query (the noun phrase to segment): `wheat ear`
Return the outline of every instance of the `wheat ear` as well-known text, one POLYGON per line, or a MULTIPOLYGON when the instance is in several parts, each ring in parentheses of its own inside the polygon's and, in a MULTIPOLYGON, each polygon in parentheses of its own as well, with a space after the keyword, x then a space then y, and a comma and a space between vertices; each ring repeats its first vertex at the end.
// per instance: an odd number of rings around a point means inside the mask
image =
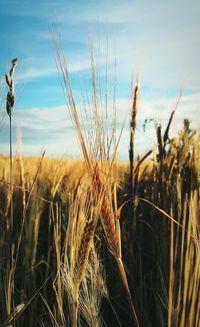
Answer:
POLYGON ((74 266, 73 273, 73 283, 74 287, 73 302, 73 327, 77 327, 78 318, 79 296, 79 289, 85 274, 87 268, 88 260, 92 244, 96 226, 97 222, 97 219, 94 219, 90 220, 86 220, 81 239, 74 266))
POLYGON ((134 322, 137 327, 139 327, 139 323, 137 317, 130 291, 121 255, 121 237, 119 220, 114 218, 113 212, 109 204, 109 201, 106 195, 104 185, 101 179, 99 170, 96 165, 93 172, 93 188, 95 192, 101 196, 101 206, 100 210, 102 227, 103 227, 109 249, 111 253, 115 259, 117 263, 119 272, 125 289, 130 308, 132 317, 134 322))

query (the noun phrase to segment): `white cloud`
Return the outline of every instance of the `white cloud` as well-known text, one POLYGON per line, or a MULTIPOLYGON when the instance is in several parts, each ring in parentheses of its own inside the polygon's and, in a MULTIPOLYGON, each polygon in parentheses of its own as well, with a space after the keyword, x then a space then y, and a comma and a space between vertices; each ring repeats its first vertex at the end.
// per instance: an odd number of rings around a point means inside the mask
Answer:
MULTIPOLYGON (((18 74, 17 74, 16 78, 16 82, 27 81, 32 81, 33 79, 37 79, 46 77, 50 77, 54 75, 58 75, 58 71, 56 67, 56 62, 55 65, 51 67, 45 67, 44 65, 40 66, 35 65, 32 67, 25 69, 18 74)), ((89 61, 81 61, 83 62, 78 62, 69 66, 69 72, 72 73, 79 72, 90 69, 90 67, 91 65, 89 61)))
MULTIPOLYGON (((67 110, 66 105, 57 107, 45 108, 42 109, 38 108, 25 109, 16 111, 13 117, 13 125, 16 129, 18 125, 22 129, 23 141, 23 148, 24 154, 40 154, 41 148, 45 148, 47 152, 47 156, 61 156, 65 155, 73 157, 79 156, 80 152, 74 128, 67 110)), ((137 119, 137 125, 135 143, 136 153, 141 154, 154 147, 156 140, 156 136, 154 123, 148 124, 144 134, 143 127, 144 119, 154 119, 157 123, 161 123, 163 131, 164 132, 168 122, 170 114, 177 100, 175 97, 157 97, 152 97, 140 98, 137 119)), ((200 103, 200 93, 195 94, 183 95, 177 109, 171 126, 170 133, 171 137, 176 136, 178 131, 182 126, 184 117, 192 121, 192 128, 200 129, 200 119, 198 103, 200 103)), ((117 109, 117 134, 119 135, 125 117, 127 117, 121 140, 119 147, 119 157, 122 159, 128 159, 129 129, 129 114, 131 107, 131 101, 123 99, 116 99, 117 109)), ((8 149, 8 142, 4 141, 1 147, 1 151, 8 149)), ((109 102, 108 107, 109 109, 113 103, 109 102)), ((92 123, 87 121, 88 124, 92 123)))
POLYGON ((27 80, 32 80, 36 78, 46 77, 54 75, 58 72, 57 71, 56 67, 45 68, 33 67, 31 68, 25 69, 24 71, 17 75, 16 80, 16 82, 27 80))

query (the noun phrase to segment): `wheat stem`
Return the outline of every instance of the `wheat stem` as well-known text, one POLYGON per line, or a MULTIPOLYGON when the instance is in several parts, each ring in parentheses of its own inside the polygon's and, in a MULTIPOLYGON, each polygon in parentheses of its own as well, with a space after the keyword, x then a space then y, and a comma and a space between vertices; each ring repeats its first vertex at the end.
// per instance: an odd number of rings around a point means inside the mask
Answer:
POLYGON ((9 91, 7 93, 6 110, 9 117, 9 149, 10 155, 9 153, 10 167, 10 227, 9 225, 10 233, 10 261, 11 279, 11 283, 12 301, 13 323, 13 327, 15 327, 15 313, 14 292, 14 269, 13 271, 14 259, 13 257, 14 255, 13 224, 13 191, 12 187, 13 173, 12 152, 12 111, 14 107, 15 101, 14 83, 13 79, 15 70, 17 64, 17 60, 16 58, 12 60, 12 66, 10 70, 9 75, 5 75, 6 82, 8 87, 9 87, 9 91))

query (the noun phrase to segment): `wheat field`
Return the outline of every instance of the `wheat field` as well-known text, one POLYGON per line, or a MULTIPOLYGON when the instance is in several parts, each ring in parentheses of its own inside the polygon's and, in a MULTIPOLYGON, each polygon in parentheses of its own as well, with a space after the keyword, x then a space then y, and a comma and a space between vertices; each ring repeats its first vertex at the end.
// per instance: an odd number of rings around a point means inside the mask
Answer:
MULTIPOLYGON (((134 140, 137 114, 139 85, 137 81, 133 91, 133 103, 130 115, 130 145, 127 151, 127 163, 120 163, 117 159, 117 148, 120 138, 116 140, 115 115, 108 126, 105 113, 99 105, 98 91, 93 61, 91 66, 93 81, 93 101, 92 112, 85 112, 86 117, 93 116, 92 128, 87 131, 84 127, 73 93, 62 53, 58 52, 57 57, 58 68, 68 100, 67 104, 82 152, 82 160, 47 159, 44 153, 38 158, 24 157, 19 153, 13 155, 11 146, 10 157, 0 155, 0 326, 94 326, 141 326, 196 327, 200 326, 200 253, 199 249, 200 197, 200 133, 191 129, 188 119, 183 119, 183 127, 172 140, 169 135, 170 126, 173 118, 173 111, 169 119, 167 127, 164 131, 161 125, 156 126, 157 147, 143 157, 135 158, 134 149, 134 140)), ((10 119, 10 130, 12 130, 12 111, 14 107, 14 95, 13 78, 15 66, 13 61, 13 70, 7 78, 8 91, 7 100, 7 112, 10 119)))

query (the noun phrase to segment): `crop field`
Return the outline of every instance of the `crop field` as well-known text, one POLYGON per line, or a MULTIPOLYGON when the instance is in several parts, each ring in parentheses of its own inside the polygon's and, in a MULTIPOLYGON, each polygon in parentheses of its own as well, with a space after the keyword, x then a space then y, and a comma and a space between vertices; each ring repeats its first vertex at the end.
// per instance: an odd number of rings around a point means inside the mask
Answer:
POLYGON ((82 154, 82 160, 49 159, 45 157, 45 152, 39 157, 26 157, 12 151, 12 117, 15 100, 13 79, 16 62, 12 61, 12 67, 6 81, 9 90, 6 98, 7 112, 10 119, 10 156, 0 155, 0 327, 17 326, 95 327, 102 326, 115 327, 141 326, 200 327, 200 243, 200 137, 199 132, 192 129, 188 120, 183 118, 182 130, 177 131, 177 137, 170 138, 170 128, 173 121, 174 110, 165 129, 160 124, 155 124, 155 133, 157 140, 157 146, 142 157, 135 155, 134 147, 137 116, 139 85, 137 81, 133 89, 132 110, 130 114, 130 144, 127 150, 127 161, 123 163, 117 160, 117 150, 120 139, 116 134, 116 115, 107 115, 107 106, 102 108, 93 61, 91 66, 93 82, 92 107, 83 107, 84 119, 76 103, 62 53, 57 52, 57 64, 66 94, 68 110, 76 132, 82 154), (90 122, 92 117, 91 127, 86 126, 84 121, 90 122))

